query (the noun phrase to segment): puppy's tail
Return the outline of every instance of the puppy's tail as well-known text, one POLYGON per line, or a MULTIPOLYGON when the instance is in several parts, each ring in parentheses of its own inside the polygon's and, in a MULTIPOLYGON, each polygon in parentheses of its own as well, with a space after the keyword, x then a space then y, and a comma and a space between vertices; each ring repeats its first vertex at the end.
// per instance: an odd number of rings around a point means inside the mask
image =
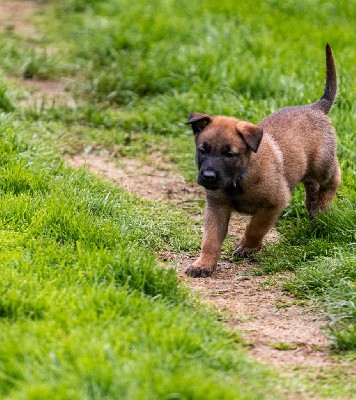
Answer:
POLYGON ((328 43, 326 45, 326 81, 325 86, 324 93, 321 99, 311 105, 312 108, 317 109, 321 111, 327 115, 332 106, 337 93, 337 78, 336 71, 332 49, 328 43))

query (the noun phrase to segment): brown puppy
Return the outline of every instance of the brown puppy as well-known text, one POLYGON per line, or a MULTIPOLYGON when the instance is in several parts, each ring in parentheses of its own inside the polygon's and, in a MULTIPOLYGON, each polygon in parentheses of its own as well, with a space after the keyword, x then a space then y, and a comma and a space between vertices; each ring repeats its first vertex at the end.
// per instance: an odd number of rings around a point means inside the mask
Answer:
POLYGON ((216 268, 222 244, 227 232, 230 215, 233 210, 252 215, 244 235, 235 250, 234 255, 245 257, 261 249, 264 236, 272 228, 282 211, 289 203, 292 191, 299 182, 303 182, 305 189, 305 204, 311 219, 317 212, 330 206, 336 191, 341 181, 341 174, 336 155, 336 140, 335 133, 326 115, 332 106, 337 90, 336 72, 331 47, 326 44, 326 81, 324 93, 320 100, 310 105, 283 108, 269 116, 257 125, 229 117, 221 116, 213 117, 206 114, 194 113, 190 115, 187 124, 191 124, 194 133, 196 148, 196 159, 199 170, 198 183, 206 188, 206 196, 207 200, 202 248, 199 258, 186 270, 186 274, 196 277, 201 276, 210 276, 216 268))

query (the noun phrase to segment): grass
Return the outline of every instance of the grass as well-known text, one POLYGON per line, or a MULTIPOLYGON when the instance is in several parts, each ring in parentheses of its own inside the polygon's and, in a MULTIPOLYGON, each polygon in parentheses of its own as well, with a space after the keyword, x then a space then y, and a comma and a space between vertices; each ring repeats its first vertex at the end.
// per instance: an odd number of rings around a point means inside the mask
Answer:
POLYGON ((282 351, 288 351, 295 350, 298 348, 298 344, 292 343, 278 342, 272 342, 274 343, 270 343, 269 346, 275 349, 282 351))
MULTIPOLYGON (((285 287, 300 299, 313 298, 322 303, 332 323, 329 333, 337 350, 352 353, 356 344, 355 285, 355 179, 355 64, 355 0, 332 3, 322 0, 299 3, 277 0, 236 2, 225 0, 207 2, 167 0, 135 3, 124 0, 65 0, 60 3, 47 0, 33 19, 43 34, 35 38, 25 37, 10 32, 0 33, 0 131, 0 194, 0 236, 2 275, 0 290, 0 316, 2 348, 0 352, 0 393, 3 398, 15 399, 68 398, 100 398, 233 399, 276 398, 276 377, 247 358, 236 338, 222 328, 213 312, 202 309, 178 283, 174 270, 157 268, 154 250, 197 253, 200 239, 200 225, 184 210, 173 212, 168 204, 143 202, 94 177, 83 170, 74 171, 62 165, 61 153, 74 153, 97 148, 107 150, 117 158, 128 156, 149 160, 157 151, 190 181, 196 178, 191 130, 183 124, 191 111, 233 115, 256 122, 280 107, 311 102, 319 98, 323 92, 325 69, 323 52, 326 41, 330 42, 334 50, 339 78, 339 97, 330 115, 337 132, 339 157, 343 173, 343 182, 333 209, 312 222, 307 221, 301 187, 295 191, 291 204, 281 217, 278 228, 282 239, 276 244, 266 246, 258 259, 258 267, 263 274, 287 270, 294 272, 285 287), (78 104, 76 108, 60 105, 23 108, 19 105, 22 89, 8 81, 8 77, 47 80, 70 76, 75 82, 73 92, 78 104)), ((352 388, 327 382, 324 389, 314 383, 321 379, 310 376, 305 390, 328 398, 351 397, 352 388)))
POLYGON ((5 112, 9 112, 14 110, 14 107, 8 93, 6 86, 2 80, 0 80, 0 110, 5 112))
POLYGON ((300 369, 296 368, 294 372, 298 377, 297 381, 292 380, 291 385, 296 384, 296 398, 303 398, 308 396, 307 394, 310 389, 313 393, 312 397, 317 399, 322 398, 331 399, 346 398, 351 399, 354 397, 355 385, 353 378, 352 379, 353 372, 350 366, 355 361, 354 356, 350 358, 345 366, 337 366, 313 368, 312 367, 300 369), (314 384, 318 381, 318 385, 314 384))

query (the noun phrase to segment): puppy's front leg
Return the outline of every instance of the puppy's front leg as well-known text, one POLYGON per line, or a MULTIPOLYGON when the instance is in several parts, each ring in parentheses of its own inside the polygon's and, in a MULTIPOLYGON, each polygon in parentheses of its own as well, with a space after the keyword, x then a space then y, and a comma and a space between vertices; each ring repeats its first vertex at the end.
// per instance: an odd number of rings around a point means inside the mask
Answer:
POLYGON ((236 248, 233 253, 234 256, 247 257, 247 256, 260 250, 262 246, 262 242, 264 237, 273 226, 282 211, 284 207, 278 207, 274 208, 261 208, 252 216, 250 221, 246 228, 245 234, 236 248))
POLYGON ((212 203, 208 201, 205 212, 204 232, 203 236, 201 253, 199 257, 192 265, 185 270, 185 273, 193 277, 206 277, 212 275, 216 268, 220 256, 221 246, 226 236, 231 212, 231 208, 226 205, 212 203))

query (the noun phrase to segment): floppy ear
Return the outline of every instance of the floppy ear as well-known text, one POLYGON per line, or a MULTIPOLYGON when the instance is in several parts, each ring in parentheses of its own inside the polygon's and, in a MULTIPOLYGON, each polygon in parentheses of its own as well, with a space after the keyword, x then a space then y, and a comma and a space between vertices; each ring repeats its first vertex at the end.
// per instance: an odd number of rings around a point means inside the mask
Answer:
POLYGON ((190 124, 194 133, 195 134, 201 132, 208 125, 212 122, 212 117, 207 114, 199 113, 192 113, 191 115, 190 113, 188 120, 186 124, 190 124))
POLYGON ((242 124, 238 124, 237 128, 237 132, 244 142, 249 149, 256 153, 257 151, 263 136, 263 130, 256 125, 253 124, 248 122, 243 122, 242 124))

